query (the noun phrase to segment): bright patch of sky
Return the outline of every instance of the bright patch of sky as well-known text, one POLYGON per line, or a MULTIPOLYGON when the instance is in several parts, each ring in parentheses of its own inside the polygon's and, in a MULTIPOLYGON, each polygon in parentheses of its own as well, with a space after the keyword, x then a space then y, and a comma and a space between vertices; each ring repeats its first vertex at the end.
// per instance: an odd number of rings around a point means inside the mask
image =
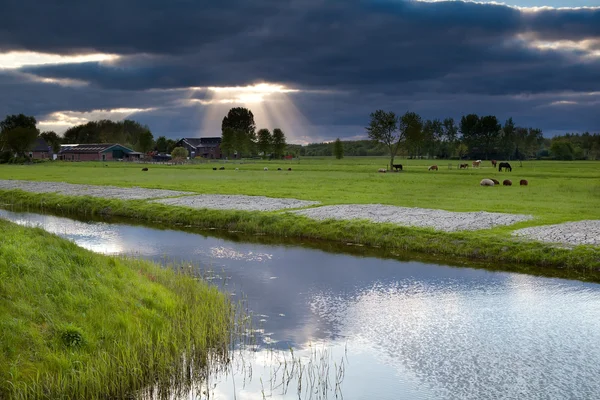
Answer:
POLYGON ((501 0, 497 1, 489 0, 478 0, 478 2, 491 3, 496 3, 505 4, 510 6, 525 7, 544 7, 544 6, 557 8, 562 7, 595 7, 600 6, 600 0, 501 0))
POLYGON ((16 52, 0 53, 0 69, 14 69, 29 65, 57 64, 90 62, 99 61, 111 61, 116 60, 119 56, 108 54, 96 54, 74 55, 63 55, 43 53, 18 51, 16 52))

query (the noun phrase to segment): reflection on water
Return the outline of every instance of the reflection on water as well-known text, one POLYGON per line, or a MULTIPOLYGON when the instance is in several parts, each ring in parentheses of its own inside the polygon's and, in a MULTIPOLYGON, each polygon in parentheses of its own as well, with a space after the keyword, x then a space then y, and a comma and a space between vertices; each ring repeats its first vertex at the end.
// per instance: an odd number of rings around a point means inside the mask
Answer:
MULTIPOLYGON (((328 360, 329 398, 335 398, 336 373, 343 362, 342 392, 345 399, 493 399, 591 399, 600 397, 600 285, 566 280, 534 277, 525 275, 328 253, 323 251, 283 245, 265 245, 231 241, 173 230, 160 230, 122 224, 88 223, 50 216, 0 211, 0 216, 25 225, 36 225, 70 239, 86 248, 111 254, 135 255, 155 260, 182 261, 210 267, 212 280, 229 292, 244 296, 254 316, 255 333, 259 338, 254 351, 241 350, 235 357, 229 373, 213 377, 205 389, 216 399, 299 398, 291 380, 285 395, 277 385, 293 365, 289 348, 307 365, 316 350, 328 360)), ((201 390, 188 398, 205 398, 201 390)), ((325 373, 312 373, 313 381, 325 373)))

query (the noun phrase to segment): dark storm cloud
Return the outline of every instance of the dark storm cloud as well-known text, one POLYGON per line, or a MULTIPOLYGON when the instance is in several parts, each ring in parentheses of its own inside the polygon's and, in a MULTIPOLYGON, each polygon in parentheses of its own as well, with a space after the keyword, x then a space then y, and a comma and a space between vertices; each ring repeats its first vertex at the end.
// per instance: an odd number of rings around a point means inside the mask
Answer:
POLYGON ((600 38, 600 9, 580 8, 574 9, 546 9, 533 13, 523 13, 523 24, 527 29, 536 34, 539 38, 549 40, 572 40, 576 41, 588 38, 600 38))
POLYGON ((45 114, 61 110, 87 110, 103 108, 158 108, 135 116, 158 133, 174 137, 197 135, 206 108, 180 101, 188 97, 206 99, 206 92, 189 93, 181 88, 204 86, 225 86, 244 85, 262 81, 283 83, 302 89, 326 89, 334 94, 298 93, 289 96, 315 127, 316 138, 362 135, 369 112, 381 107, 401 113, 413 109, 427 118, 459 117, 466 113, 496 114, 503 120, 513 115, 518 124, 537 126, 547 131, 596 129, 600 124, 595 108, 600 100, 578 94, 577 104, 561 103, 563 91, 585 92, 600 91, 600 57, 583 59, 581 50, 538 50, 527 40, 597 40, 600 44, 600 11, 595 9, 523 11, 501 5, 452 2, 281 0, 203 2, 199 1, 109 1, 92 5, 74 1, 46 2, 9 0, 2 6, 7 15, 29 15, 27 25, 10 18, 0 25, 0 51, 24 49, 46 52, 71 53, 81 51, 117 53, 122 56, 117 62, 50 65, 22 68, 18 71, 45 77, 89 81, 89 86, 75 88, 23 80, 12 82, 8 72, 0 72, 0 111, 45 114))
MULTIPOLYGON (((380 85, 392 91, 433 88, 438 91, 487 92, 497 94, 562 90, 571 85, 578 90, 587 84, 587 90, 600 90, 600 62, 577 63, 573 53, 532 49, 516 38, 518 34, 527 34, 542 38, 563 33, 568 38, 600 38, 600 10, 548 10, 536 12, 523 12, 506 6, 457 2, 427 3, 418 2, 370 3, 353 0, 346 2, 280 2, 268 11, 265 2, 254 2, 259 13, 248 19, 261 21, 222 34, 219 28, 209 41, 204 36, 195 41, 179 37, 179 28, 164 26, 160 40, 154 45, 150 39, 138 43, 139 37, 120 36, 122 44, 132 51, 159 52, 169 51, 173 54, 150 58, 133 56, 125 57, 114 64, 94 63, 30 67, 24 70, 41 76, 83 79, 101 87, 128 90, 198 86, 220 86, 243 85, 259 81, 279 82, 302 87, 339 88, 363 86, 365 91, 380 85), (184 54, 179 51, 193 47, 194 51, 184 54)), ((93 36, 86 43, 94 45, 93 36)))
POLYGON ((133 91, 106 90, 99 88, 65 86, 55 83, 43 83, 35 81, 21 73, 0 70, 0 116, 17 113, 23 113, 38 116, 65 110, 83 112, 91 110, 123 108, 147 108, 156 107, 178 101, 186 95, 186 91, 133 91))
POLYGON ((135 52, 164 53, 183 52, 253 27, 261 23, 261 18, 276 14, 281 0, 263 0, 257 1, 235 0, 204 1, 198 0, 111 0, 84 2, 76 0, 46 1, 30 0, 2 0, 3 21, 0 25, 0 51, 25 49, 42 52, 71 53, 83 51, 98 51, 112 53, 128 53, 135 52))

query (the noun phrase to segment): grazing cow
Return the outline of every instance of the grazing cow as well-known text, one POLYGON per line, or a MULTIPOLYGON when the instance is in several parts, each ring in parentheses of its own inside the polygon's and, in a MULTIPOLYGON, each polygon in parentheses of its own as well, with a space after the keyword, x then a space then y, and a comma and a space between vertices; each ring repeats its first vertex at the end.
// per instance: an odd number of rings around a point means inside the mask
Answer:
POLYGON ((220 170, 225 170, 225 167, 223 166, 218 169, 220 170))
POLYGON ((429 171, 434 170, 438 171, 436 170, 438 170, 438 166, 437 165, 433 165, 428 168, 429 171))
POLYGON ((503 185, 506 186, 512 186, 512 181, 507 179, 503 181, 503 185))
POLYGON ((459 165, 459 169, 468 169, 468 165, 466 162, 465 164, 461 164, 459 165))
POLYGON ((283 170, 281 168, 277 168, 278 172, 279 171, 283 170))
POLYGON ((495 185, 493 181, 489 179, 483 179, 480 181, 480 185, 483 186, 493 186, 495 185))
POLYGON ((385 173, 388 171, 384 168, 381 168, 377 171, 381 173, 385 173))
POLYGON ((264 167, 264 171, 268 171, 268 168, 266 167, 264 167))
POLYGON ((402 171, 403 169, 403 168, 402 164, 392 164, 393 169, 396 171, 402 171))
POLYGON ((497 161, 495 160, 491 160, 492 166, 495 168, 497 165, 497 161))
POLYGON ((473 161, 472 163, 472 167, 475 168, 475 167, 479 168, 481 161, 479 160, 477 161, 473 161))
POLYGON ((148 171, 148 168, 146 167, 141 169, 143 170, 141 171, 148 171))
POLYGON ((489 179, 493 181, 495 185, 499 185, 501 183, 497 180, 492 178, 491 179, 489 179))
POLYGON ((216 171, 218 169, 215 167, 211 168, 216 171))
POLYGON ((510 164, 506 162, 503 162, 499 163, 499 172, 501 172, 504 167, 505 170, 509 170, 507 171, 512 172, 512 168, 510 164))
POLYGON ((292 171, 292 168, 290 167, 289 166, 288 171, 292 171))
POLYGON ((235 171, 239 171, 239 168, 235 168, 235 171))
POLYGON ((526 186, 528 185, 528 181, 523 179, 524 180, 520 180, 520 185, 522 186, 526 186))

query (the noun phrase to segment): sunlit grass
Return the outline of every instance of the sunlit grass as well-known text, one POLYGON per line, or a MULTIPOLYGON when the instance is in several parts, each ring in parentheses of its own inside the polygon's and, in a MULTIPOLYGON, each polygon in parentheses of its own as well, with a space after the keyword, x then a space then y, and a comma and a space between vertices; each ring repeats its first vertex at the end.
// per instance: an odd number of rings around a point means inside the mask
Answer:
POLYGON ((66 399, 125 398, 137 391, 151 387, 160 392, 188 385, 201 375, 209 353, 226 351, 230 340, 231 306, 227 298, 214 287, 196 280, 189 274, 161 268, 149 262, 103 256, 80 248, 71 242, 37 229, 20 227, 0 220, 1 237, 0 246, 0 398, 23 399, 35 398, 66 399))
POLYGON ((337 160, 330 158, 303 158, 298 161, 256 161, 240 163, 224 162, 177 166, 149 165, 149 172, 140 172, 142 165, 123 163, 82 163, 54 162, 24 166, 0 166, 0 179, 22 179, 131 187, 135 186, 189 191, 198 193, 258 195, 320 201, 324 204, 372 203, 462 211, 482 211, 532 214, 534 219, 509 226, 499 226, 482 231, 449 233, 360 221, 317 221, 284 212, 247 212, 204 210, 168 206, 141 201, 123 201, 86 198, 71 198, 50 194, 27 194, 14 191, 0 191, 0 202, 76 215, 115 215, 146 221, 239 231, 252 234, 259 233, 279 237, 293 237, 357 243, 384 248, 391 251, 413 251, 449 257, 465 258, 510 266, 570 267, 586 271, 600 267, 600 248, 580 247, 573 250, 559 249, 552 245, 525 242, 510 236, 515 229, 538 225, 600 218, 600 162, 540 162, 536 161, 512 162, 513 171, 500 173, 486 160, 480 169, 458 170, 456 161, 435 161, 440 171, 427 171, 432 161, 398 159, 404 166, 404 173, 377 173, 378 168, 386 167, 387 157, 354 157, 337 160), (513 187, 480 187, 481 178, 512 179, 513 187), (529 186, 519 186, 519 179, 528 179, 529 186), (215 166, 225 165, 225 170, 211 170, 215 166))
POLYGON ((274 197, 289 197, 307 200, 317 200, 327 204, 375 203, 403 206, 436 208, 454 211, 488 211, 533 214, 537 219, 536 223, 551 223, 600 217, 600 162, 554 162, 526 161, 521 168, 518 162, 512 162, 513 171, 500 173, 484 160, 480 169, 457 170, 457 161, 398 160, 405 166, 402 173, 377 173, 378 168, 385 167, 388 160, 383 157, 354 157, 337 160, 330 158, 303 158, 298 162, 259 161, 251 163, 225 165, 225 171, 212 171, 213 163, 180 166, 150 165, 148 173, 141 173, 141 165, 122 163, 84 163, 54 162, 28 166, 0 166, 0 179, 20 179, 120 186, 134 186, 191 191, 201 193, 259 195, 274 197), (487 188, 479 186, 479 180, 489 177, 503 181, 511 178, 514 186, 487 188), (440 171, 428 171, 427 166, 433 163, 439 164, 440 171), (519 187, 519 179, 528 179, 529 187, 519 187), (263 171, 263 166, 268 166, 270 171, 263 171), (452 164, 453 169, 448 169, 448 164, 452 164), (280 166, 284 171, 276 171, 280 166), (284 170, 292 166, 292 171, 284 170))

